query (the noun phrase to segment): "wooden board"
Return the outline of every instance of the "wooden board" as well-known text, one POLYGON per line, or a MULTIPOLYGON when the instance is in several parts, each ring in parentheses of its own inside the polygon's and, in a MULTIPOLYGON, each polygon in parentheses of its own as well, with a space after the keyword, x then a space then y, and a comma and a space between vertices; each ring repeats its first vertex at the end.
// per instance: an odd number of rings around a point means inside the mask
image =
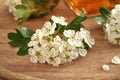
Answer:
MULTIPOLYGON (((104 40, 104 34, 102 28, 102 26, 97 25, 94 20, 90 18, 83 22, 83 23, 88 30, 90 30, 90 31, 96 42, 92 49, 91 48, 88 52, 88 55, 85 57, 80 57, 71 64, 60 65, 59 67, 54 67, 50 65, 46 64, 33 64, 29 62, 29 56, 25 56, 21 57, 16 55, 18 48, 14 48, 10 46, 7 44, 9 40, 7 38, 7 34, 12 31, 17 27, 17 21, 14 20, 12 14, 11 15, 8 11, 8 7, 5 6, 4 3, 5 0, 0 0, 0 6, 1 4, 0 11, 0 80, 24 80, 120 80, 120 65, 115 65, 111 64, 110 60, 111 60, 113 56, 118 55, 116 56, 120 56, 120 46, 111 45, 105 38, 104 40), (104 64, 108 64, 110 67, 110 71, 103 71, 101 67, 104 64)), ((32 19, 24 23, 23 26, 25 26, 29 28, 34 30, 38 28, 42 27, 43 23, 47 20, 53 15, 66 17, 68 22, 70 22, 75 16, 69 9, 65 2, 63 1, 65 0, 60 0, 60 2, 59 4, 53 11, 50 15, 45 17, 46 18, 39 19, 41 18, 33 19, 32 19)))

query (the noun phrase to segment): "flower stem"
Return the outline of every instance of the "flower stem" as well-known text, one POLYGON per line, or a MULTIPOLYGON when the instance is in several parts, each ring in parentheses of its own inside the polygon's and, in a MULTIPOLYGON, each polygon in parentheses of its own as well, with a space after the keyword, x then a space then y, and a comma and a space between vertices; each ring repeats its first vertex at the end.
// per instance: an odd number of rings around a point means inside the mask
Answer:
POLYGON ((60 24, 58 24, 57 34, 58 32, 59 34, 59 32, 61 28, 60 24))

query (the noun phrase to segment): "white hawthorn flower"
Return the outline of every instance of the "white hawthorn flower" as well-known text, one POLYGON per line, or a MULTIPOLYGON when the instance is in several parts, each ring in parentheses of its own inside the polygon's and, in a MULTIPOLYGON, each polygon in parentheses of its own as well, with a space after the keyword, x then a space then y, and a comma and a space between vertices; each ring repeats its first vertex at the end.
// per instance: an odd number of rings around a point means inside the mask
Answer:
POLYGON ((67 40, 70 45, 74 45, 75 43, 75 31, 73 30, 65 30, 63 34, 65 34, 63 35, 69 39, 67 40))
POLYGON ((92 45, 94 45, 95 41, 94 40, 90 35, 90 32, 89 31, 84 29, 85 28, 80 28, 80 32, 81 36, 91 49, 92 45))
POLYGON ((47 61, 48 63, 53 65, 54 66, 59 66, 60 63, 61 65, 61 58, 59 57, 51 57, 47 59, 47 61))
POLYGON ((39 62, 41 63, 45 63, 46 61, 46 57, 44 56, 40 56, 38 59, 39 62))
POLYGON ((56 24, 55 23, 51 24, 50 22, 46 22, 43 27, 42 30, 43 35, 46 36, 47 36, 54 33, 55 32, 56 24))
POLYGON ((59 66, 60 63, 61 65, 61 58, 60 57, 56 57, 53 62, 53 66, 59 66))
POLYGON ((17 20, 18 18, 16 15, 16 10, 15 6, 18 5, 22 4, 22 1, 20 0, 6 0, 5 2, 5 6, 6 4, 9 8, 9 11, 11 14, 12 12, 15 17, 14 19, 17 20))
POLYGON ((35 54, 35 52, 33 48, 30 48, 29 47, 28 52, 30 56, 34 56, 35 54))
POLYGON ((59 47, 59 52, 62 53, 66 51, 68 46, 69 46, 66 41, 61 41, 59 47))
POLYGON ((85 49, 80 49, 79 47, 79 54, 84 57, 85 56, 87 55, 87 50, 85 49))
POLYGON ((13 12, 16 11, 15 6, 18 5, 22 4, 22 1, 20 0, 6 0, 5 5, 9 6, 9 12, 13 12))
POLYGON ((111 60, 112 63, 115 64, 120 64, 120 57, 116 56, 114 56, 111 60))
POLYGON ((116 4, 118 5, 115 5, 115 8, 111 10, 112 14, 114 15, 115 13, 115 15, 119 13, 120 11, 120 4, 116 4))
POLYGON ((56 42, 60 43, 62 41, 59 35, 58 35, 56 36, 55 36, 54 40, 53 38, 54 42, 58 43, 56 42))
MULTIPOLYGON (((77 31, 77 32, 73 30, 64 30, 64 32, 60 34, 55 35, 57 34, 55 33, 56 23, 51 24, 50 22, 46 22, 43 27, 42 29, 37 29, 36 31, 31 38, 30 42, 28 43, 28 47, 30 47, 28 51, 28 53, 30 56, 30 62, 35 63, 46 63, 50 64, 54 66, 60 66, 58 65, 66 63, 70 63, 74 60, 80 56, 84 56, 83 57, 87 55, 87 51, 88 50, 84 49, 84 45, 83 41, 85 38, 85 42, 90 45, 90 47, 93 45, 94 41, 93 42, 89 32, 87 30, 83 29, 80 30, 82 31, 77 31)), ((63 24, 61 23, 60 23, 61 25, 63 24)), ((55 18, 57 19, 56 16, 55 18)), ((54 16, 53 17, 54 19, 54 16)))
POLYGON ((77 52, 71 51, 70 54, 71 59, 73 59, 73 60, 79 57, 79 54, 77 52))
POLYGON ((28 47, 30 47, 34 46, 34 41, 30 41, 28 44, 28 47))
POLYGON ((66 19, 65 18, 61 16, 61 17, 52 16, 51 19, 52 19, 54 23, 59 23, 59 24, 67 26, 67 22, 65 22, 66 19))
POLYGON ((32 43, 31 41, 30 43, 31 45, 36 43, 36 44, 41 42, 43 37, 43 34, 41 30, 39 29, 38 28, 31 38, 32 43))
POLYGON ((36 56, 31 56, 30 58, 30 62, 34 63, 38 63, 38 57, 36 56))
POLYGON ((119 44, 120 46, 120 13, 119 15, 120 11, 120 4, 117 4, 113 10, 112 8, 111 14, 109 18, 107 24, 106 22, 105 31, 107 35, 107 37, 110 43, 115 44, 119 44))
POLYGON ((80 32, 76 32, 76 34, 74 30, 66 30, 63 32, 64 36, 68 38, 68 40, 67 40, 70 45, 78 47, 83 47, 83 41, 82 43, 83 40, 81 36, 80 32))
POLYGON ((75 31, 73 30, 64 30, 64 33, 63 33, 65 37, 67 37, 70 38, 68 37, 74 38, 75 36, 75 31))
POLYGON ((84 57, 85 56, 87 55, 87 50, 86 49, 76 48, 74 51, 74 52, 79 54, 79 55, 84 57))

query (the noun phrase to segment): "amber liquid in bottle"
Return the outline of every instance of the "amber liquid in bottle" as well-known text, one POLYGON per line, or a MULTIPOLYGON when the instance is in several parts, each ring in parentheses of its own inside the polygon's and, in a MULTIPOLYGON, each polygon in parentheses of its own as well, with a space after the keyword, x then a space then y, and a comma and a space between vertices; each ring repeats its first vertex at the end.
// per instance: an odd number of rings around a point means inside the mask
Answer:
POLYGON ((83 8, 87 11, 87 15, 94 15, 99 14, 99 8, 100 6, 104 6, 108 8, 110 11, 113 7, 114 9, 115 4, 119 4, 120 2, 120 0, 66 0, 72 10, 78 15, 80 15, 82 8, 83 8))

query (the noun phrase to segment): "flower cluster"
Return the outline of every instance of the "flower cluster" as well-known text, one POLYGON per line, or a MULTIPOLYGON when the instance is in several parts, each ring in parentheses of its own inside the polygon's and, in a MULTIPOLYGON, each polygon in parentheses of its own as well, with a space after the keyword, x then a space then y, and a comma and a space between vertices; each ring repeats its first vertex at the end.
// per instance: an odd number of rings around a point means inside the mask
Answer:
POLYGON ((119 44, 120 46, 120 5, 116 5, 115 7, 111 12, 110 17, 109 17, 107 22, 105 26, 105 31, 107 35, 107 37, 110 43, 111 42, 113 44, 119 44))
POLYGON ((9 8, 9 12, 13 13, 14 17, 15 15, 15 20, 18 20, 20 24, 21 23, 22 23, 26 20, 31 16, 34 17, 32 16, 36 17, 40 16, 41 17, 48 15, 57 5, 59 2, 59 0, 6 0, 5 3, 9 8))
POLYGON ((32 63, 36 63, 40 62, 41 63, 45 63, 52 64, 54 66, 59 66, 59 64, 68 63, 74 60, 80 56, 84 56, 83 57, 87 55, 87 51, 86 46, 90 48, 92 48, 92 45, 94 45, 94 39, 90 36, 90 32, 82 27, 82 28, 79 29, 79 31, 77 31, 70 29, 65 29, 61 32, 58 33, 59 27, 63 27, 63 28, 67 26, 67 22, 65 22, 65 18, 64 17, 60 17, 52 16, 50 21, 45 22, 43 28, 39 29, 38 28, 31 38, 31 40, 28 44, 29 48, 28 52, 30 56, 30 60, 32 63), (56 27, 59 26, 58 28, 56 27))
POLYGON ((6 0, 5 4, 8 6, 9 6, 9 11, 11 14, 12 12, 15 17, 15 21, 16 20, 18 19, 16 14, 16 10, 15 6, 17 5, 21 5, 22 3, 22 1, 20 0, 6 0))

